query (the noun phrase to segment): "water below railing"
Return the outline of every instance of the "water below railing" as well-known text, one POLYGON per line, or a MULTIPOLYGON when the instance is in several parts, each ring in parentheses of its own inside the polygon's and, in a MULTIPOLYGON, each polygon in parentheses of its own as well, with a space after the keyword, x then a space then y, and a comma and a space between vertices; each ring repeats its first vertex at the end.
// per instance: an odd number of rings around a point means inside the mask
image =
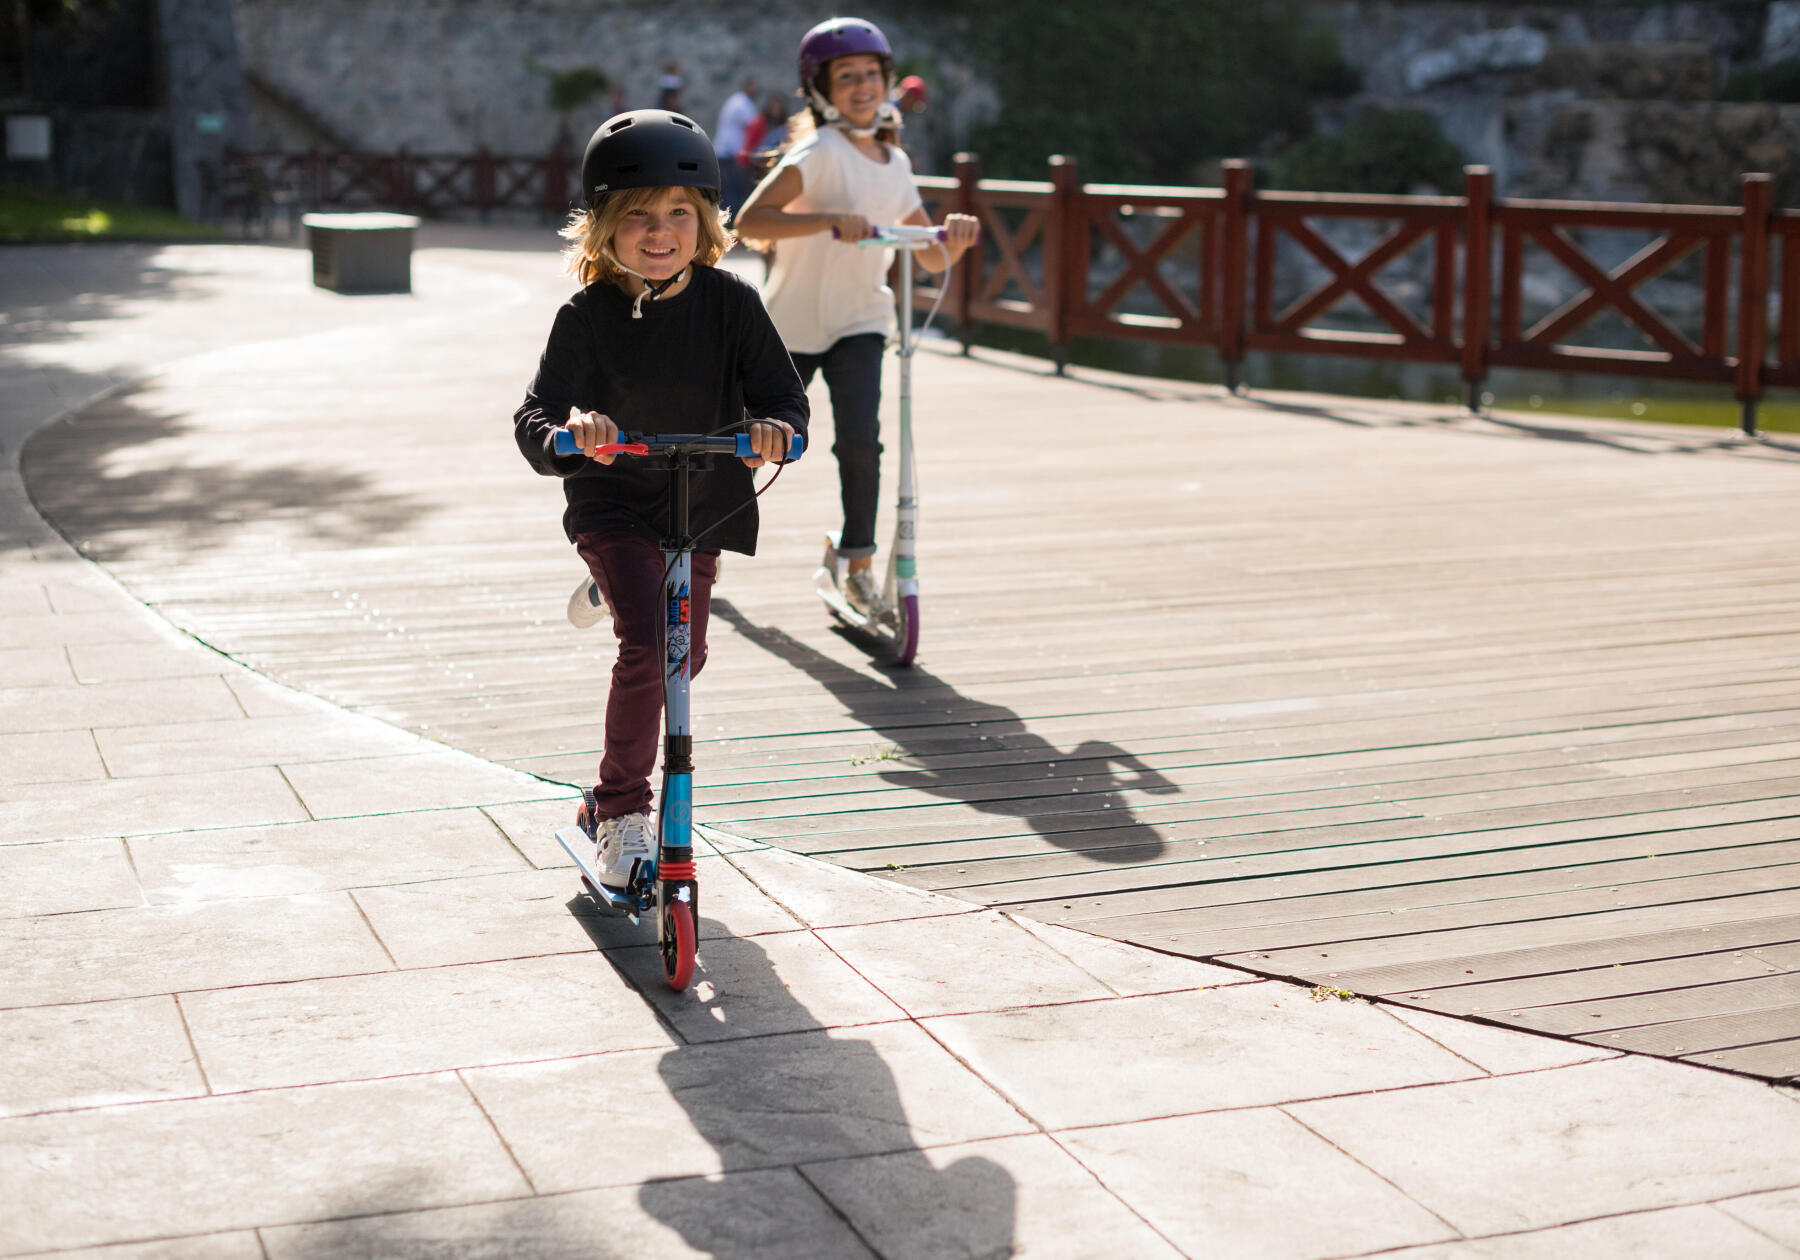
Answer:
MULTIPOLYGON (((1669 380, 1494 368, 1484 386, 1483 405, 1507 410, 1736 428, 1741 420, 1739 404, 1715 385, 1669 380)), ((1238 373, 1247 389, 1311 392, 1462 406, 1465 390, 1457 366, 1264 352, 1247 358, 1238 373)), ((1213 348, 1094 338, 1075 338, 1070 349, 1070 366, 1181 380, 1223 384, 1226 375, 1223 361, 1213 348)), ((985 325, 978 328, 975 344, 1051 359, 1051 348, 1047 338, 1032 331, 985 325)), ((1758 407, 1758 429, 1770 432, 1800 433, 1800 396, 1774 390, 1758 407)))

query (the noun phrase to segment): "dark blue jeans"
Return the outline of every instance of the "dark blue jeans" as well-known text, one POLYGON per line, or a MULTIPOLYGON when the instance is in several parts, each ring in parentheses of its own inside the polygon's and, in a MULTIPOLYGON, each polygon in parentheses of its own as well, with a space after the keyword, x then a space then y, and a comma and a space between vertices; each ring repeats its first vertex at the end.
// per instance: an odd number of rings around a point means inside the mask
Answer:
POLYGON ((839 554, 849 558, 872 556, 876 551, 874 533, 880 474, 879 412, 882 362, 886 341, 882 334, 870 333, 841 338, 821 354, 791 354, 804 387, 821 368, 831 397, 835 437, 833 452, 838 462, 843 518, 839 554))

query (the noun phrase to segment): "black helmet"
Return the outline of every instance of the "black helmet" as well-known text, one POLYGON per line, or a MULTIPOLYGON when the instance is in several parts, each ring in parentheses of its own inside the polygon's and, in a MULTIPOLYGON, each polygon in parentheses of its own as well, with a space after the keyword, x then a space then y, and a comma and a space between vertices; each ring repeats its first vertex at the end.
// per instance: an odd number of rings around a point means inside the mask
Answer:
POLYGON ((693 187, 717 201, 720 191, 720 173, 713 145, 701 127, 685 115, 659 109, 641 109, 616 115, 598 127, 586 147, 581 167, 583 200, 591 207, 609 192, 646 187, 693 187))

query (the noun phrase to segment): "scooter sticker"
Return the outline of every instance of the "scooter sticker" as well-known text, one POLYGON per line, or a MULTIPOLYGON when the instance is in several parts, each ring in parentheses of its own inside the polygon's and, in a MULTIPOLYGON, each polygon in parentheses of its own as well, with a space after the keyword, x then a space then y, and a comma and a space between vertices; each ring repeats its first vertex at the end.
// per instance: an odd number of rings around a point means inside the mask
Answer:
POLYGON ((667 642, 668 678, 684 677, 688 668, 690 648, 691 601, 689 588, 684 585, 668 594, 666 637, 667 642))

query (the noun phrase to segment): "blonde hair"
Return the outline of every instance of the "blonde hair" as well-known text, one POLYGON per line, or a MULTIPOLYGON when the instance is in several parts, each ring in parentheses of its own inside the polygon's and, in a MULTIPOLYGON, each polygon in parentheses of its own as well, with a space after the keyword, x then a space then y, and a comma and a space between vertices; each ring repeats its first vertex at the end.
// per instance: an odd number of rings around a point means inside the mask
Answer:
MULTIPOLYGON (((618 226, 630 211, 652 204, 666 191, 662 186, 624 190, 606 195, 598 207, 574 212, 558 234, 571 243, 563 251, 565 270, 585 287, 603 279, 630 293, 629 273, 624 270, 612 248, 618 226)), ((700 213, 696 216, 699 229, 694 264, 714 266, 731 245, 720 209, 697 188, 679 188, 700 213)))

